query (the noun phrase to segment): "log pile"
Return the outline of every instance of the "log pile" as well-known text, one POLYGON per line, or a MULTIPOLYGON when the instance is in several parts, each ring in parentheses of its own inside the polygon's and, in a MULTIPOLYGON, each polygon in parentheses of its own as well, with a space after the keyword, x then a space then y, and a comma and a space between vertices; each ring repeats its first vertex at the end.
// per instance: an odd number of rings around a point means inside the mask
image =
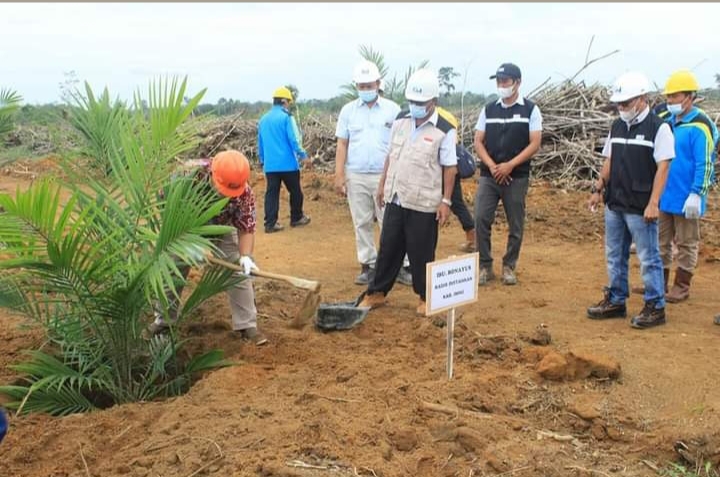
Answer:
MULTIPOLYGON (((601 151, 612 120, 616 117, 609 106, 607 88, 598 84, 587 86, 583 82, 567 81, 543 84, 527 96, 541 108, 543 119, 543 140, 541 149, 533 159, 533 175, 537 178, 547 180, 561 187, 571 187, 585 184, 596 176, 602 165, 601 151)), ((208 157, 218 151, 228 149, 238 149, 253 160, 257 160, 257 121, 236 116, 206 120, 198 128, 199 146, 192 152, 197 157, 208 157)), ((313 111, 300 113, 299 121, 303 136, 303 145, 311 156, 317 170, 333 172, 336 146, 335 132, 336 116, 313 111)), ((471 151, 475 125, 481 109, 476 107, 463 111, 452 111, 459 118, 464 118, 459 132, 465 144, 471 151)), ((720 117, 720 108, 702 104, 705 110, 716 123, 720 117)), ((651 99, 652 105, 662 97, 657 96, 651 99)))

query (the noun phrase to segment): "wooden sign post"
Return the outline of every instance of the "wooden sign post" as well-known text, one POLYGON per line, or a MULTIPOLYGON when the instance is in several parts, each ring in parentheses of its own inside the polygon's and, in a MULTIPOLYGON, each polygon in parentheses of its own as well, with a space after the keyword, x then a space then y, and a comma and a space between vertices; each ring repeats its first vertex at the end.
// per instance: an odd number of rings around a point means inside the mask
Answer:
POLYGON ((427 271, 426 290, 426 317, 447 310, 447 371, 448 379, 452 379, 453 370, 454 337, 455 307, 476 302, 478 293, 479 253, 453 256, 446 259, 429 263, 425 266, 427 271))

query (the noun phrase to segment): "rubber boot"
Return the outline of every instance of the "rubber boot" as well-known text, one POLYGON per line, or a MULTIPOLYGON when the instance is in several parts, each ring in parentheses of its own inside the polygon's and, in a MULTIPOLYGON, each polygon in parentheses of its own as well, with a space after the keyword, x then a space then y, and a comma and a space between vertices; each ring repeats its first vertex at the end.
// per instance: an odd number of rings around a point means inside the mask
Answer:
POLYGON ((677 303, 685 300, 689 298, 689 293, 690 285, 693 274, 681 268, 677 268, 675 274, 675 279, 672 287, 665 297, 667 302, 672 303, 677 303))
MULTIPOLYGON (((664 293, 667 294, 668 292, 668 287, 670 271, 668 267, 663 269, 664 281, 664 293)), ((645 291, 645 286, 633 286, 630 291, 634 294, 638 294, 642 295, 645 291)))

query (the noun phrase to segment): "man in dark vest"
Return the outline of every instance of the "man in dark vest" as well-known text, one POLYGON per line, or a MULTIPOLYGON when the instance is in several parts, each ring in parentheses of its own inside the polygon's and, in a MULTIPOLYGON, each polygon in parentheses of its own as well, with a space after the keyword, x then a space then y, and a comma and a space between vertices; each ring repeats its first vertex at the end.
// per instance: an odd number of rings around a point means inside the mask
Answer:
POLYGON ((647 100, 650 84, 645 76, 636 72, 629 72, 619 77, 613 87, 610 101, 617 104, 620 117, 613 122, 602 154, 606 157, 598 181, 592 186, 590 207, 593 211, 601 201, 605 202, 605 246, 609 282, 601 302, 587 309, 587 317, 595 320, 626 317, 626 300, 628 296, 628 268, 630 244, 635 243, 644 285, 644 308, 631 321, 631 327, 642 329, 666 323, 663 266, 660 254, 658 230, 659 202, 667 178, 670 160, 675 156, 673 135, 668 124, 651 112, 647 100))
POLYGON ((506 252, 503 258, 502 280, 505 285, 517 284, 515 270, 522 242, 525 217, 525 201, 529 186, 530 160, 541 146, 542 117, 539 109, 534 103, 520 95, 521 70, 513 63, 504 63, 490 79, 496 79, 499 98, 497 102, 484 106, 477 123, 474 141, 475 150, 482 163, 475 203, 476 243, 480 256, 479 284, 484 285, 494 278, 491 249, 491 230, 499 200, 502 200, 509 228, 506 252))

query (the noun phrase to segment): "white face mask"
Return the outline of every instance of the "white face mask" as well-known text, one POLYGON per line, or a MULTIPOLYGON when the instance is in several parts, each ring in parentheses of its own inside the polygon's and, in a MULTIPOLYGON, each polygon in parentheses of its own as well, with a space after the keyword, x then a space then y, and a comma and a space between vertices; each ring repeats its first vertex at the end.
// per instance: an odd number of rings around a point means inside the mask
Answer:
POLYGON ((630 123, 634 120, 637 115, 634 108, 629 110, 619 111, 620 116, 622 120, 629 124, 630 123))
POLYGON ((683 110, 682 102, 677 104, 667 104, 667 109, 669 113, 675 116, 682 114, 683 110))
POLYGON ((502 99, 506 99, 512 96, 514 92, 514 88, 515 87, 512 86, 508 87, 499 87, 497 88, 498 94, 502 99))

